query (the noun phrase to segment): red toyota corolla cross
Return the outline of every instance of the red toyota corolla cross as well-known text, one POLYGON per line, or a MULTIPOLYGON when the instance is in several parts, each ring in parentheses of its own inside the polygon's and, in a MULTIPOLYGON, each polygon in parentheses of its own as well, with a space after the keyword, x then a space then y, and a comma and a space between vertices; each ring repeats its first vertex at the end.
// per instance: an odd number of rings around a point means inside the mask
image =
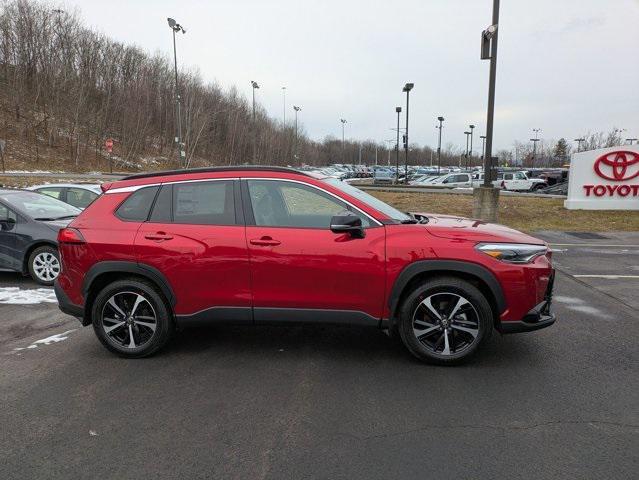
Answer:
POLYGON ((58 235, 63 269, 54 286, 62 311, 79 318, 83 325, 92 325, 100 341, 112 352, 129 357, 145 357, 165 346, 178 326, 211 323, 230 323, 251 325, 309 323, 373 326, 397 335, 416 358, 449 365, 468 357, 491 335, 493 328, 503 333, 530 331, 549 326, 556 320, 550 309, 554 272, 548 247, 543 241, 503 226, 457 217, 401 212, 340 180, 318 177, 281 167, 235 167, 138 174, 103 186, 104 193, 58 235))

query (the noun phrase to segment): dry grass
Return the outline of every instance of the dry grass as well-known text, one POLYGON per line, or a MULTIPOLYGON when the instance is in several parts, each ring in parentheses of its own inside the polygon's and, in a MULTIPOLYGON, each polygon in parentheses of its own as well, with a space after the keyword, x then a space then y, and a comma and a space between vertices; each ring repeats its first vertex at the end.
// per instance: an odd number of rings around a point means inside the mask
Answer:
MULTIPOLYGON (((563 199, 530 197, 500 196, 499 223, 522 231, 531 232, 544 230, 579 231, 604 232, 602 231, 639 231, 639 211, 600 211, 568 210, 563 207, 563 199)), ((467 217, 472 215, 473 196, 469 195, 426 193, 413 193, 370 191, 367 192, 403 211, 411 211, 458 215, 467 217)))

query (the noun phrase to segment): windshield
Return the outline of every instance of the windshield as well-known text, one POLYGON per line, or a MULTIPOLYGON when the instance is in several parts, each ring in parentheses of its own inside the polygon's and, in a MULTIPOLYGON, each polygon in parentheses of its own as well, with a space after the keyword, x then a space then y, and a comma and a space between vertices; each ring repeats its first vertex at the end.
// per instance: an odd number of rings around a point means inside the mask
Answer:
POLYGON ((35 219, 50 220, 54 220, 75 217, 82 211, 68 204, 43 194, 32 192, 17 191, 0 194, 0 198, 12 206, 35 219))
POLYGON ((410 217, 373 196, 349 184, 337 179, 330 178, 322 180, 339 189, 345 193, 363 202, 392 219, 400 221, 410 220, 410 217))

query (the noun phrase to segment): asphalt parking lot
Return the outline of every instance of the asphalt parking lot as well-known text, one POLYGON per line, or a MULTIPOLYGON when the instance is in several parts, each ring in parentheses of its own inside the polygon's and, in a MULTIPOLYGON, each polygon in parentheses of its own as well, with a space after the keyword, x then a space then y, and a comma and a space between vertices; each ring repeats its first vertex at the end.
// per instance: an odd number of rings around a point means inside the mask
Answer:
MULTIPOLYGON (((0 450, 1 478, 269 478, 384 479, 435 478, 634 478, 639 467, 639 321, 638 308, 639 274, 639 234, 591 239, 544 231, 542 236, 552 242, 558 267, 554 309, 559 319, 553 327, 538 332, 493 338, 470 364, 452 368, 422 365, 382 333, 373 329, 324 327, 213 328, 182 331, 165 352, 148 359, 132 361, 112 356, 99 344, 92 331, 59 312, 54 302, 29 305, 0 304, 0 392, 2 396, 0 450)), ((36 288, 34 284, 10 274, 0 274, 0 287, 36 288)))

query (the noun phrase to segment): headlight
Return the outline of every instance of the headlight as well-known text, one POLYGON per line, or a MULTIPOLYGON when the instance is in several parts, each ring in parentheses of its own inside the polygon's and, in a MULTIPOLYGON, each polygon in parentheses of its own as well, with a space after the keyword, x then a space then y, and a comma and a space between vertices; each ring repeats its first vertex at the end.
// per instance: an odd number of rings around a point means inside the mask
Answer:
POLYGON ((502 261, 510 263, 529 263, 536 257, 540 255, 545 254, 548 250, 547 246, 543 245, 526 244, 488 243, 480 243, 475 248, 485 254, 502 261))

